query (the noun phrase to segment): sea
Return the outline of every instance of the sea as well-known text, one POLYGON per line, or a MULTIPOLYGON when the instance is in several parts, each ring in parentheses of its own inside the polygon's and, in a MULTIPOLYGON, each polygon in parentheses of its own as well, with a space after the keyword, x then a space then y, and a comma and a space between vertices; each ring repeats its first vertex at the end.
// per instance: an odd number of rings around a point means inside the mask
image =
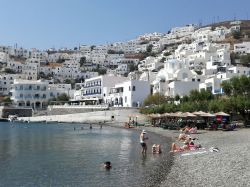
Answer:
POLYGON ((159 185, 166 175, 169 166, 169 144, 168 139, 152 133, 148 132, 148 150, 146 155, 141 155, 141 148, 139 141, 140 130, 118 128, 102 125, 102 129, 99 125, 93 125, 91 130, 89 124, 43 123, 36 123, 0 122, 0 187, 13 187, 17 186, 28 187, 40 187, 44 186, 61 187, 65 186, 70 187, 80 186, 93 187, 123 187, 155 186, 159 185), (162 144, 163 154, 151 154, 151 147, 155 143, 162 144), (103 163, 108 160, 112 163, 112 167, 109 171, 103 168, 103 163))

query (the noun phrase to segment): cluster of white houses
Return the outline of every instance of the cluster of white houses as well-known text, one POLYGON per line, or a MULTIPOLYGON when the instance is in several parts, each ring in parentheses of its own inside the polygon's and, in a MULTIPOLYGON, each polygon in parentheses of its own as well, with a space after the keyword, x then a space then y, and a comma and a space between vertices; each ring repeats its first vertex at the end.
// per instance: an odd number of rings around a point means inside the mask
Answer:
POLYGON ((240 55, 250 54, 250 42, 245 42, 236 44, 232 47, 229 43, 221 42, 225 40, 226 36, 233 31, 239 31, 241 22, 239 21, 230 22, 230 27, 211 27, 197 28, 193 25, 188 25, 171 29, 167 34, 155 33, 151 33, 139 36, 137 39, 125 42, 94 46, 86 45, 80 46, 78 50, 73 50, 63 49, 56 51, 52 49, 45 51, 40 51, 35 49, 29 50, 18 48, 0 46, 0 62, 5 69, 9 69, 16 74, 0 74, 0 95, 7 95, 11 92, 11 98, 14 103, 19 106, 32 107, 38 109, 46 107, 49 99, 64 93, 68 95, 72 101, 78 101, 82 104, 105 104, 116 107, 137 107, 142 105, 145 98, 150 94, 159 93, 169 97, 188 95, 191 90, 198 90, 203 89, 210 90, 214 94, 219 94, 223 93, 221 86, 222 81, 228 80, 234 76, 250 75, 250 68, 241 66, 235 66, 231 64, 230 53, 233 52, 240 55), (54 84, 53 79, 57 79, 60 83, 67 79, 84 79, 84 82, 76 84, 75 89, 71 89, 71 84, 54 84), (142 53, 147 51, 150 44, 152 52, 158 54, 156 57, 150 56, 140 61, 136 54, 142 53), (104 67, 107 71, 106 75, 98 76, 96 69, 104 67), (130 72, 129 67, 132 64, 138 67, 138 71, 130 72), (52 79, 42 80, 37 80, 40 76, 54 78, 52 79), (122 76, 128 74, 128 76, 122 76))

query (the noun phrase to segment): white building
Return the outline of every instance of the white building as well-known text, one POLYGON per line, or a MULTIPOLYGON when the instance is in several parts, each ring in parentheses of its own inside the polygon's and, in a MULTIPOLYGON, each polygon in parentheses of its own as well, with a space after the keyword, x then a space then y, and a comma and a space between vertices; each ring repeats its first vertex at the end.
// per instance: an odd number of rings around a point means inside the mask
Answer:
POLYGON ((234 44, 234 53, 239 54, 249 54, 250 52, 250 42, 244 42, 242 43, 234 44))
POLYGON ((27 80, 15 79, 11 90, 11 101, 18 106, 26 107, 30 107, 34 109, 43 109, 47 107, 49 98, 53 98, 56 97, 63 93, 64 93, 70 96, 71 89, 71 85, 69 84, 50 84, 46 81, 38 80, 27 80))
POLYGON ((246 67, 242 67, 234 66, 236 67, 232 67, 228 68, 228 71, 224 73, 218 73, 207 78, 204 82, 199 85, 199 89, 202 89, 209 90, 214 94, 223 94, 224 92, 221 86, 221 84, 223 81, 231 79, 232 77, 245 75, 246 76, 250 76, 250 68, 246 67))
POLYGON ((119 107, 138 107, 142 106, 143 103, 146 98, 146 97, 150 95, 150 85, 148 81, 130 80, 124 82, 116 84, 115 85, 114 87, 110 88, 110 92, 109 92, 108 96, 104 97, 104 102, 110 106, 119 107))
POLYGON ((9 59, 9 55, 8 54, 4 52, 0 52, 0 63, 7 63, 9 59))
POLYGON ((46 107, 49 98, 48 93, 48 82, 43 81, 39 80, 40 81, 29 80, 25 80, 18 79, 14 80, 13 88, 11 91, 12 94, 11 99, 15 105, 16 104, 18 106, 27 107, 31 107, 35 109, 41 109, 46 107))
POLYGON ((3 96, 8 96, 12 86, 14 82, 14 79, 22 78, 22 75, 20 74, 1 74, 0 77, 0 95, 3 96))
POLYGON ((40 63, 36 63, 27 61, 23 66, 22 69, 22 73, 25 77, 25 79, 32 80, 37 80, 39 71, 40 71, 40 63))
POLYGON ((156 77, 156 80, 152 82, 153 86, 153 93, 159 93, 164 95, 167 96, 173 97, 178 94, 180 96, 188 95, 191 90, 200 88, 199 87, 199 83, 204 81, 204 77, 200 75, 198 75, 193 71, 190 70, 184 62, 176 60, 170 60, 165 63, 164 68, 159 71, 156 77))
POLYGON ((115 84, 128 80, 128 78, 111 75, 104 75, 102 76, 95 77, 88 79, 87 80, 86 78, 84 87, 82 91, 82 99, 87 101, 88 100, 94 101, 97 103, 103 103, 103 98, 107 96, 109 93, 109 89, 115 86, 115 84))
POLYGON ((141 63, 138 66, 138 70, 142 72, 146 70, 151 71, 158 71, 159 68, 163 66, 163 65, 160 61, 161 58, 159 57, 152 57, 150 56, 145 59, 139 62, 141 63))
POLYGON ((17 73, 22 73, 22 71, 24 64, 18 61, 8 61, 7 64, 7 68, 11 69, 12 70, 17 73))

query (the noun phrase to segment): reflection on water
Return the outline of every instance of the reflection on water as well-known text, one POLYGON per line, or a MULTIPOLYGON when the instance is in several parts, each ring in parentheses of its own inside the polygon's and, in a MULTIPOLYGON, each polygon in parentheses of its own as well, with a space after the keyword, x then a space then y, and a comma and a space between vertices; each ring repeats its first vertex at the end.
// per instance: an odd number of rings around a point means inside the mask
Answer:
POLYGON ((93 129, 89 129, 89 125, 75 125, 75 129, 72 125, 58 124, 19 124, 17 123, 13 126, 8 123, 0 123, 0 186, 98 186, 140 186, 140 182, 145 174, 145 171, 151 169, 152 164, 158 160, 150 153, 146 156, 141 156, 141 148, 139 142, 139 133, 133 130, 110 128, 112 127, 103 127, 101 130, 99 126, 93 126, 93 129), (112 162, 112 169, 108 172, 102 168, 102 163, 108 160, 112 162))

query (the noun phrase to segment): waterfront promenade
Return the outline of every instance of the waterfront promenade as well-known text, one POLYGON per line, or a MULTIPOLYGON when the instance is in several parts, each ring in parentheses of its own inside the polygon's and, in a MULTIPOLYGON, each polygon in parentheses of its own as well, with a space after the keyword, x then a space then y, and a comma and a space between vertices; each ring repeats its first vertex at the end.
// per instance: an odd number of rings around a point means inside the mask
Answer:
MULTIPOLYGON (((203 130, 192 136, 199 139, 196 143, 201 144, 204 149, 202 154, 193 154, 184 156, 184 153, 169 153, 170 150, 164 150, 164 154, 168 154, 173 157, 173 165, 166 168, 166 173, 162 174, 160 187, 179 186, 249 186, 250 182, 249 175, 250 177, 250 143, 250 129, 240 128, 233 131, 209 131, 203 130), (210 152, 209 147, 219 147, 219 152, 210 152)), ((130 115, 138 115, 138 121, 142 122, 146 119, 137 112, 139 111, 134 109, 132 110, 103 111, 87 113, 51 116, 30 117, 29 120, 32 121, 47 120, 63 122, 83 122, 96 123, 105 121, 110 125, 119 127, 123 126, 124 122, 128 121, 130 115)), ((133 129, 141 130, 142 128, 160 135, 172 138, 172 141, 176 141, 176 137, 180 134, 175 130, 166 130, 156 127, 139 127, 133 129)), ((179 145, 182 145, 178 142, 179 145)))

